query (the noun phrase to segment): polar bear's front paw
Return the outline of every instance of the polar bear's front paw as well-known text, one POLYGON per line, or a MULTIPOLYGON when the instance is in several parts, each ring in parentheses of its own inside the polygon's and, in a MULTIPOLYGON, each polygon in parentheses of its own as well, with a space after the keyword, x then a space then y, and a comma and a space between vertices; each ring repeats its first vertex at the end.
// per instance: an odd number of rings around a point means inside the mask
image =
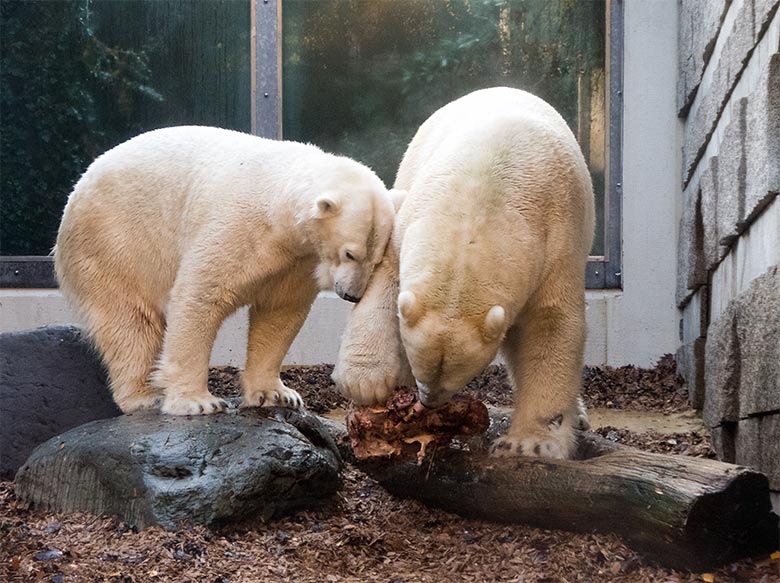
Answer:
POLYGON ((360 406, 365 405, 384 404, 392 393, 396 385, 393 381, 385 378, 365 376, 360 376, 345 383, 338 377, 334 375, 333 379, 338 389, 343 396, 353 401, 360 406))
POLYGON ((497 438, 493 443, 490 450, 491 455, 498 457, 524 456, 535 457, 543 457, 555 459, 567 459, 571 456, 574 440, 574 436, 571 425, 562 423, 563 416, 558 416, 547 424, 539 427, 532 431, 510 431, 507 435, 497 438))
POLYGON ((370 367, 339 362, 336 366, 331 378, 342 395, 359 406, 383 404, 388 400, 397 387, 406 386, 415 386, 415 381, 410 372, 406 374, 403 373, 403 367, 390 365, 383 363, 370 367))
POLYGON ((173 415, 192 415, 211 414, 226 411, 228 407, 227 402, 208 393, 207 393, 203 395, 166 395, 162 403, 161 411, 166 414, 173 415))
POLYGON ((258 407, 285 407, 293 409, 300 409, 304 408, 304 401, 298 392, 285 386, 281 381, 279 381, 271 387, 264 389, 258 389, 249 391, 245 390, 242 401, 241 408, 258 407))

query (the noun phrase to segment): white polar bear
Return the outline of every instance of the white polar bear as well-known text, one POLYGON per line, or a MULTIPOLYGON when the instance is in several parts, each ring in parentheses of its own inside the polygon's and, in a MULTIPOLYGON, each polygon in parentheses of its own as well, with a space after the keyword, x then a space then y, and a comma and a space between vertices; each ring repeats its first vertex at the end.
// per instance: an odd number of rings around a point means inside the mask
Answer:
POLYGON ((594 233, 594 202, 590 176, 577 142, 562 117, 546 102, 525 92, 506 87, 476 91, 439 109, 420 127, 401 162, 395 186, 409 192, 397 216, 384 262, 376 269, 362 302, 353 309, 333 377, 344 394, 362 404, 383 401, 396 386, 417 382, 422 403, 433 407, 444 403, 488 365, 501 349, 516 391, 516 409, 509 433, 494 444, 494 453, 566 458, 572 453, 574 426, 587 422, 577 414, 585 335, 584 287, 585 269, 594 233))
POLYGON ((247 361, 242 378, 244 406, 276 405, 303 406, 299 393, 284 386, 279 377, 280 364, 305 319, 318 290, 332 287, 343 298, 355 302, 362 296, 372 270, 381 261, 392 227, 394 215, 392 196, 372 170, 352 160, 328 154, 311 145, 269 140, 238 132, 206 127, 175 127, 148 132, 121 144, 95 160, 79 181, 66 204, 55 248, 55 269, 62 290, 78 308, 107 365, 114 399, 124 412, 153 407, 163 395, 162 412, 178 415, 223 411, 225 403, 208 392, 207 381, 210 352, 222 321, 242 305, 250 305, 247 361))

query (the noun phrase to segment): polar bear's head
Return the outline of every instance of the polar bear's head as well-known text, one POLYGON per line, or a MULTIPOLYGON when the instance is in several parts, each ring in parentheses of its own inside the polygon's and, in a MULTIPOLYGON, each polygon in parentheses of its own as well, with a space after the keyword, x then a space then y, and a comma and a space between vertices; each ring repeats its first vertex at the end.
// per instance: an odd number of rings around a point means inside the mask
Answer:
POLYGON ((321 289, 333 289, 341 298, 353 302, 360 301, 372 272, 381 261, 392 230, 396 206, 405 194, 400 191, 387 191, 381 180, 368 168, 350 160, 341 159, 341 166, 337 167, 316 197, 312 211, 319 257, 316 276, 321 289))
POLYGON ((507 327, 507 316, 504 308, 498 305, 464 314, 425 305, 422 295, 406 289, 398 295, 398 304, 401 336, 412 371, 417 383, 421 402, 428 407, 437 407, 445 403, 485 368, 495 357, 507 327))

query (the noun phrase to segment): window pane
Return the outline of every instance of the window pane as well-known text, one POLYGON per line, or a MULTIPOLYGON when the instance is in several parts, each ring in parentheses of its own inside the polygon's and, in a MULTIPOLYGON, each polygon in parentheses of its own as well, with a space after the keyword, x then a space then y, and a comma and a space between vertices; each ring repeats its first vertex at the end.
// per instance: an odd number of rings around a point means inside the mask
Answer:
POLYGON ((376 170, 386 183, 391 185, 405 148, 421 123, 434 111, 453 99, 480 88, 505 85, 526 89, 551 103, 565 118, 579 140, 592 173, 597 200, 597 235, 592 254, 604 254, 605 82, 606 0, 283 0, 283 129, 285 138, 316 143, 323 148, 361 160, 376 170))
POLYGON ((215 125, 250 132, 251 92, 250 63, 250 0, 135 0, 131 1, 79 0, 25 1, 3 0, 0 6, 2 33, 0 84, 2 115, 1 159, 0 250, 3 255, 47 255, 53 245, 63 206, 74 182, 95 157, 116 144, 151 128, 183 124, 215 125))

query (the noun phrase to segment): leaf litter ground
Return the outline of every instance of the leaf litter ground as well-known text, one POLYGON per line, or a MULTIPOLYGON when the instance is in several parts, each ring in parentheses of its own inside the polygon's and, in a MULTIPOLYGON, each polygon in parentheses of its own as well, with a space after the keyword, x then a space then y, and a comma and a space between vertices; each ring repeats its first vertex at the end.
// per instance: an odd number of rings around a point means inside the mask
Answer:
MULTIPOLYGON (((469 520, 407 500, 395 499, 361 471, 347 466, 341 491, 325 507, 267 523, 249 518, 238 524, 214 528, 194 525, 173 533, 154 527, 140 532, 116 517, 98 517, 86 514, 55 514, 29 510, 15 499, 12 482, 0 483, 0 577, 1 581, 138 583, 147 582, 225 583, 278 581, 309 582, 453 583, 460 582, 657 582, 729 581, 780 582, 780 559, 761 556, 732 564, 710 574, 682 573, 652 565, 612 535, 582 534, 469 520)), ((584 370, 584 395, 587 406, 674 413, 687 410, 686 387, 676 374, 673 358, 664 356, 653 369, 597 367, 584 370)), ((700 431, 673 434, 602 427, 597 432, 611 440, 654 452, 714 457, 707 433, 700 431)), ((283 372, 284 381, 303 395, 309 409, 321 414, 347 405, 330 380, 331 365, 293 368, 283 372)), ((470 392, 487 403, 502 406, 512 403, 504 369, 492 366, 469 386, 470 392)), ((213 393, 228 397, 238 393, 238 370, 230 368, 211 370, 210 387, 213 393)))

